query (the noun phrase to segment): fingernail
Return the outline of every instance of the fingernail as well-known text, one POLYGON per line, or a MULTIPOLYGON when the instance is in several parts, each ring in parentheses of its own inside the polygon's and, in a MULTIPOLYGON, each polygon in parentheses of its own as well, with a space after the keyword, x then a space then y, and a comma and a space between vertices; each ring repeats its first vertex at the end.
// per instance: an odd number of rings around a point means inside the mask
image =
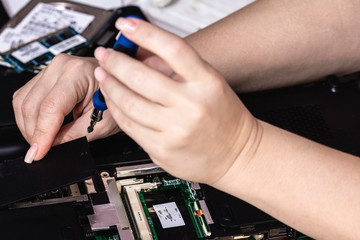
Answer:
POLYGON ((27 164, 31 164, 33 161, 38 150, 38 146, 36 143, 32 145, 31 146, 27 152, 26 156, 25 157, 24 162, 29 163, 27 164))
POLYGON ((106 57, 108 54, 108 50, 106 48, 102 47, 98 47, 98 49, 97 47, 94 53, 94 55, 97 60, 102 62, 105 61, 106 57))
POLYGON ((102 84, 107 76, 107 72, 101 67, 97 67, 94 71, 94 74, 97 81, 101 84, 102 84))
POLYGON ((136 22, 128 18, 119 18, 116 22, 116 24, 115 24, 118 29, 125 32, 133 32, 135 30, 136 26, 136 22))

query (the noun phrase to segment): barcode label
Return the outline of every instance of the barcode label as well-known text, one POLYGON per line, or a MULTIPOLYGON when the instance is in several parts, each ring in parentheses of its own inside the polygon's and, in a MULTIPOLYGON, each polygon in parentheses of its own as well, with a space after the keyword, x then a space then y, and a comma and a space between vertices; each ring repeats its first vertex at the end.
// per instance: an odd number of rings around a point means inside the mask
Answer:
POLYGON ((86 42, 87 41, 86 38, 85 38, 79 34, 76 35, 60 42, 56 44, 49 48, 49 50, 52 54, 57 55, 70 49, 86 42))
POLYGON ((64 8, 59 5, 54 5, 48 1, 50 4, 47 4, 40 2, 13 28, 5 28, 0 34, 0 52, 4 53, 23 44, 25 44, 55 32, 67 26, 71 26, 75 30, 81 34, 95 18, 95 16, 71 9, 64 8))
POLYGON ((11 53, 11 55, 17 59, 18 60, 25 64, 34 59, 48 52, 48 48, 47 48, 38 42, 34 42, 32 43, 27 45, 11 53))

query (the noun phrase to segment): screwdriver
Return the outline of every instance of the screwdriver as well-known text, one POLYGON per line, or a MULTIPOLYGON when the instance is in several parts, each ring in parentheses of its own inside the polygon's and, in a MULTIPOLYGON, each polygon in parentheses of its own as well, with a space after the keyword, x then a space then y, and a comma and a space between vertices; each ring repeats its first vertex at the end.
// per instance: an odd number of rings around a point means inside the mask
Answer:
MULTIPOLYGON (((94 109, 91 116, 91 119, 89 127, 87 128, 87 132, 89 133, 93 132, 94 128, 97 122, 101 121, 103 118, 102 116, 104 111, 107 109, 106 103, 103 95, 100 90, 99 88, 93 95, 93 101, 94 109)), ((120 34, 115 43, 113 46, 113 49, 128 55, 128 56, 135 57, 138 47, 137 45, 128 39, 122 34, 120 32, 120 34)), ((141 19, 143 19, 138 16, 134 15, 130 15, 126 17, 133 17, 141 19)))

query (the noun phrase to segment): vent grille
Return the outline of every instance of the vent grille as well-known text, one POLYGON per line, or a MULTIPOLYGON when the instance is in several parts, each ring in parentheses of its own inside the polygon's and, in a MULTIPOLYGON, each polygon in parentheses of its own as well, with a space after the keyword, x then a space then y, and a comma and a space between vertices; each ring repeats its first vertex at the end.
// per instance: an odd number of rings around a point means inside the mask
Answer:
POLYGON ((316 141, 333 138, 331 131, 323 117, 321 112, 318 106, 314 105, 308 105, 310 106, 293 107, 274 110, 268 111, 263 113, 264 118, 262 120, 279 127, 302 136, 316 141))

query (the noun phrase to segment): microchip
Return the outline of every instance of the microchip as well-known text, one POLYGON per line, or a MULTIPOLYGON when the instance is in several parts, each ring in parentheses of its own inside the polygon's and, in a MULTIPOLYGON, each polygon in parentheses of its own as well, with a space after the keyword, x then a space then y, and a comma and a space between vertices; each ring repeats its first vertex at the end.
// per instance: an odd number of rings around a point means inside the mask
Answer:
POLYGON ((34 60, 37 62, 41 63, 47 61, 48 59, 46 55, 42 55, 38 57, 34 60))
POLYGON ((47 43, 49 43, 50 45, 54 45, 60 42, 62 40, 60 39, 56 36, 52 36, 48 38, 47 37, 47 41, 46 39, 47 43))
POLYGON ((60 35, 61 38, 66 39, 70 38, 70 37, 74 36, 74 33, 73 32, 69 30, 64 30, 66 31, 63 31, 60 35))

